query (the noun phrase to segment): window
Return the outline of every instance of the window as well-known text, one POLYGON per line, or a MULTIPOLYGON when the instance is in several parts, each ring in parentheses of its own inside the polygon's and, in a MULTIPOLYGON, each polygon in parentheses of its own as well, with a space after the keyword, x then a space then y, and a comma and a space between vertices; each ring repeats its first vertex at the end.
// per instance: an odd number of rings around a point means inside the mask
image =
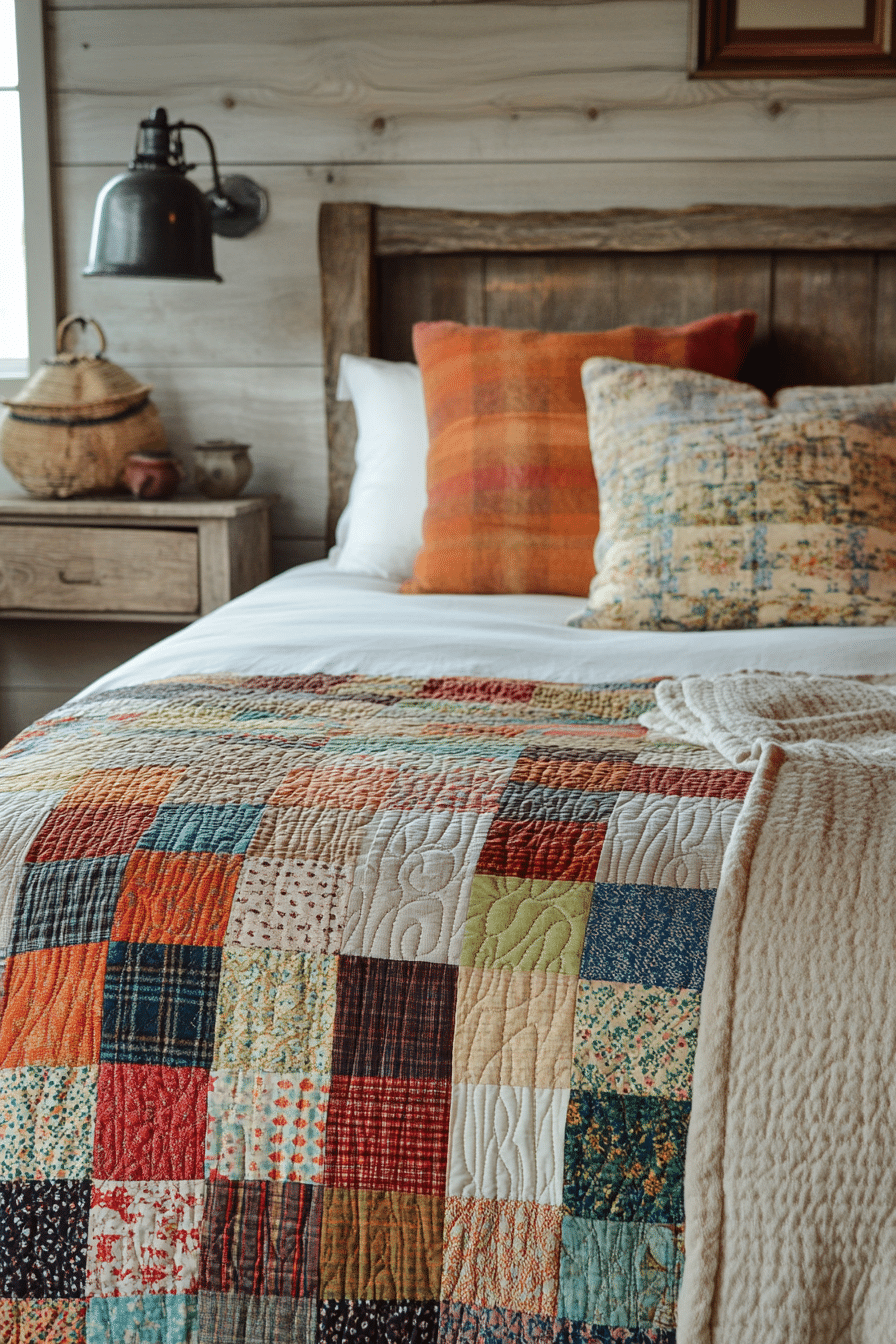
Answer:
POLYGON ((42 8, 40 0, 0 0, 0 395, 9 396, 21 387, 31 369, 52 352, 55 308, 42 8))

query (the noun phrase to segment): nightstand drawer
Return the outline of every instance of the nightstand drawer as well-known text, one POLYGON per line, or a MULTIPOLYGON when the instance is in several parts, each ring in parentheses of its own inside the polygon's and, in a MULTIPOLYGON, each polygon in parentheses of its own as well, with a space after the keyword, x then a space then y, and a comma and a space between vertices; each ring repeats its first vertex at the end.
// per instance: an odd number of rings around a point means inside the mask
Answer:
POLYGON ((100 612, 195 614, 199 609, 199 548, 197 531, 168 529, 0 524, 0 608, 56 612, 100 612))

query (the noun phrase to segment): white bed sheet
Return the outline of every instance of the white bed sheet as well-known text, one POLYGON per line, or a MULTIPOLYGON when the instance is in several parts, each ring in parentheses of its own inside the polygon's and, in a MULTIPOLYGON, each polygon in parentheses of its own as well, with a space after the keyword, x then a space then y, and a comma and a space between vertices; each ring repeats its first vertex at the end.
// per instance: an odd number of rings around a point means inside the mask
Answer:
POLYGON ((276 675, 317 672, 410 675, 477 675, 591 683, 661 675, 709 674, 749 667, 848 674, 896 673, 896 627, 862 628, 809 627, 689 633, 586 631, 565 626, 566 618, 584 605, 580 600, 551 596, 400 596, 394 583, 337 572, 326 560, 294 568, 155 645, 98 680, 82 694, 182 674, 222 673, 276 675))

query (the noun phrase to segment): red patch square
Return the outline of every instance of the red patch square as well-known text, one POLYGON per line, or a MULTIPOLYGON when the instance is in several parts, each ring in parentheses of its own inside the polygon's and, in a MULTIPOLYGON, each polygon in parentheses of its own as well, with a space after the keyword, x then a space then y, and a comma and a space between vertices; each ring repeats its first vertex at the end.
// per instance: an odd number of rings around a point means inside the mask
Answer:
POLYGON ((206 1069, 152 1065, 102 1063, 100 1067, 94 1142, 93 1176, 98 1180, 203 1180, 204 1150, 209 1073, 206 1069))
POLYGON ((730 800, 744 799, 753 777, 749 771, 729 769, 700 769, 634 764, 623 786, 626 792, 685 797, 701 797, 730 800))
POLYGON ((606 824, 602 822, 584 823, 550 822, 537 818, 510 820, 496 818, 492 823, 477 864, 477 873, 540 880, 560 880, 578 882, 595 880, 601 848, 606 834, 606 824))
POLYGON ((488 703, 528 703, 538 683, 531 681, 458 677, 446 677, 429 679, 418 693, 421 697, 462 701, 474 701, 488 703))
POLYGON ((451 1083, 447 1081, 371 1077, 351 1078, 337 1075, 332 1078, 327 1124, 325 1184, 331 1187, 444 1195, 446 1174, 451 1083))
POLYGON ((111 934, 111 941, 219 947, 223 945, 234 893, 242 867, 243 856, 202 852, 166 853, 162 851, 140 849, 133 854, 125 870, 111 934))
POLYGON ((60 808, 50 814, 32 844, 26 862, 35 863, 130 853, 143 833, 151 824, 158 810, 155 805, 132 805, 105 804, 60 808))

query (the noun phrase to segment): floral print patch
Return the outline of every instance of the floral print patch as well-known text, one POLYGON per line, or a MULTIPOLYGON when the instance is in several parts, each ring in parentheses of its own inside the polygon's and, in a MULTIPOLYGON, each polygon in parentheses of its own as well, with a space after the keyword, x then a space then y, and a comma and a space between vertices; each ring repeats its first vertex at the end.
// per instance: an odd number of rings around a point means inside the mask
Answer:
POLYGON ((329 1079, 295 1074, 228 1071, 212 1074, 209 1092, 206 1143, 206 1175, 208 1179, 290 1181, 317 1183, 323 1182, 326 1123, 330 1088, 329 1079))
POLYGON ((218 1031, 214 1059, 215 1071, 251 1069, 269 1072, 286 1071, 320 1076, 329 1073, 335 1013, 338 961, 336 957, 267 949, 229 947, 224 950, 217 1010, 218 1031))
POLYGON ((442 1290, 443 1299, 481 1306, 497 1305, 553 1317, 557 1308, 561 1245, 562 1209, 527 1202, 448 1198, 446 1205, 442 1290))
POLYGON ((55 1300, 0 1299, 0 1339, 15 1344, 85 1344, 84 1332, 86 1304, 83 1300, 55 1300))
POLYGON ((90 1178, 91 1169, 98 1068, 94 1067, 45 1067, 33 1065, 5 1071, 0 1096, 0 1180, 53 1180, 90 1178))
POLYGON ((575 1024, 573 1087, 647 1096, 653 1095, 688 1100, 691 1094, 700 1004, 699 992, 598 981, 579 980, 575 1024))
POLYGON ((94 1183, 91 1202, 87 1266, 87 1296, 111 1297, 160 1293, 192 1294, 198 1291, 204 1190, 203 1181, 110 1181, 94 1183))

